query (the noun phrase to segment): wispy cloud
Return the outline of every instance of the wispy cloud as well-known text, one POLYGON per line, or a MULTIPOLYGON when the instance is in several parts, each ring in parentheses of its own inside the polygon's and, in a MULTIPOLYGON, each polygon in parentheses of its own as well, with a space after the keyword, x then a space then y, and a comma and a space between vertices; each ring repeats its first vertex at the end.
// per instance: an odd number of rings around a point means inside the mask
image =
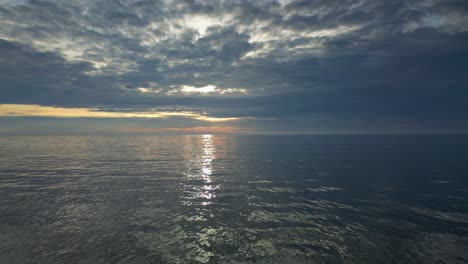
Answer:
POLYGON ((46 117, 69 118, 150 118, 161 119, 177 117, 200 120, 200 121, 215 122, 223 122, 240 120, 243 118, 237 117, 212 117, 191 112, 185 112, 181 111, 177 112, 158 112, 154 111, 138 112, 100 111, 99 109, 83 108, 74 108, 52 107, 36 105, 1 104, 0 105, 0 116, 13 117, 46 117))

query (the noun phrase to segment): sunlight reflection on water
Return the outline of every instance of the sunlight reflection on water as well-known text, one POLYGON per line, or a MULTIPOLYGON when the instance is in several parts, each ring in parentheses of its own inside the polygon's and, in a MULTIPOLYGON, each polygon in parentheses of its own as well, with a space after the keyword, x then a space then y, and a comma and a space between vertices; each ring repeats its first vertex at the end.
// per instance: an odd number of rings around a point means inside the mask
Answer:
POLYGON ((419 142, 413 138, 305 137, 263 137, 204 135, 186 136, 134 137, 62 137, 0 138, 0 253, 0 263, 231 263, 235 262, 298 263, 462 263, 467 260, 468 242, 466 232, 468 228, 467 183, 462 176, 467 170, 466 154, 468 140, 443 143, 453 151, 448 154, 433 144, 419 142))
POLYGON ((212 167, 212 163, 215 158, 214 151, 215 153, 215 148, 214 148, 212 139, 213 135, 203 135, 202 138, 203 149, 202 164, 203 165, 202 170, 202 176, 204 180, 207 184, 211 182, 212 167))

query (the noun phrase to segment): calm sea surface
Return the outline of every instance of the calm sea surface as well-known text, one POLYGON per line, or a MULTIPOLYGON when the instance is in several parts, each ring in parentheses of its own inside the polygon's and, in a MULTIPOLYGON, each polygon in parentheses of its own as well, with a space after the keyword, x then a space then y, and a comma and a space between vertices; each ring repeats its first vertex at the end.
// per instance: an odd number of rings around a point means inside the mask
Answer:
POLYGON ((68 263, 98 264, 103 263, 345 263, 468 263, 468 136, 237 136, 195 135, 191 136, 107 137, 0 137, 0 263, 68 263))

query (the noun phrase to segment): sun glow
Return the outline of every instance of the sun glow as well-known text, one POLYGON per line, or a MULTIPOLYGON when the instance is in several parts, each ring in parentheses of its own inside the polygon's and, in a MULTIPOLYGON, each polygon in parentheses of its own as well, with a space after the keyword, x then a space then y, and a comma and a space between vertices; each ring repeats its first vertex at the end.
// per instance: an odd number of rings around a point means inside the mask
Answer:
MULTIPOLYGON (((200 87, 185 85, 184 85, 180 87, 178 91, 185 94, 198 94, 205 95, 209 94, 220 95, 229 95, 227 94, 234 95, 247 94, 247 90, 242 88, 220 88, 214 85, 208 85, 200 87)), ((171 93, 177 93, 177 89, 175 91, 171 93)))
POLYGON ((197 31, 200 36, 205 36, 208 28, 213 27, 224 25, 225 26, 229 24, 232 19, 231 15, 226 14, 222 16, 193 15, 188 15, 183 18, 180 22, 183 27, 192 29, 197 31))
POLYGON ((208 85, 203 87, 185 86, 182 86, 181 91, 185 93, 203 93, 201 94, 211 93, 216 91, 216 86, 212 85, 208 85))

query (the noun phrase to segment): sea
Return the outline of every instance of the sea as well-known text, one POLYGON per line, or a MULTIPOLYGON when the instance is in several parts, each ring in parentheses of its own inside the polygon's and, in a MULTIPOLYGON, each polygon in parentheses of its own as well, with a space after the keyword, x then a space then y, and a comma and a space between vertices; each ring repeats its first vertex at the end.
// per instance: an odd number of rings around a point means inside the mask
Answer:
POLYGON ((70 136, 0 137, 0 264, 29 263, 33 264, 184 263, 468 263, 468 135, 271 135, 206 135, 114 136, 70 136))

